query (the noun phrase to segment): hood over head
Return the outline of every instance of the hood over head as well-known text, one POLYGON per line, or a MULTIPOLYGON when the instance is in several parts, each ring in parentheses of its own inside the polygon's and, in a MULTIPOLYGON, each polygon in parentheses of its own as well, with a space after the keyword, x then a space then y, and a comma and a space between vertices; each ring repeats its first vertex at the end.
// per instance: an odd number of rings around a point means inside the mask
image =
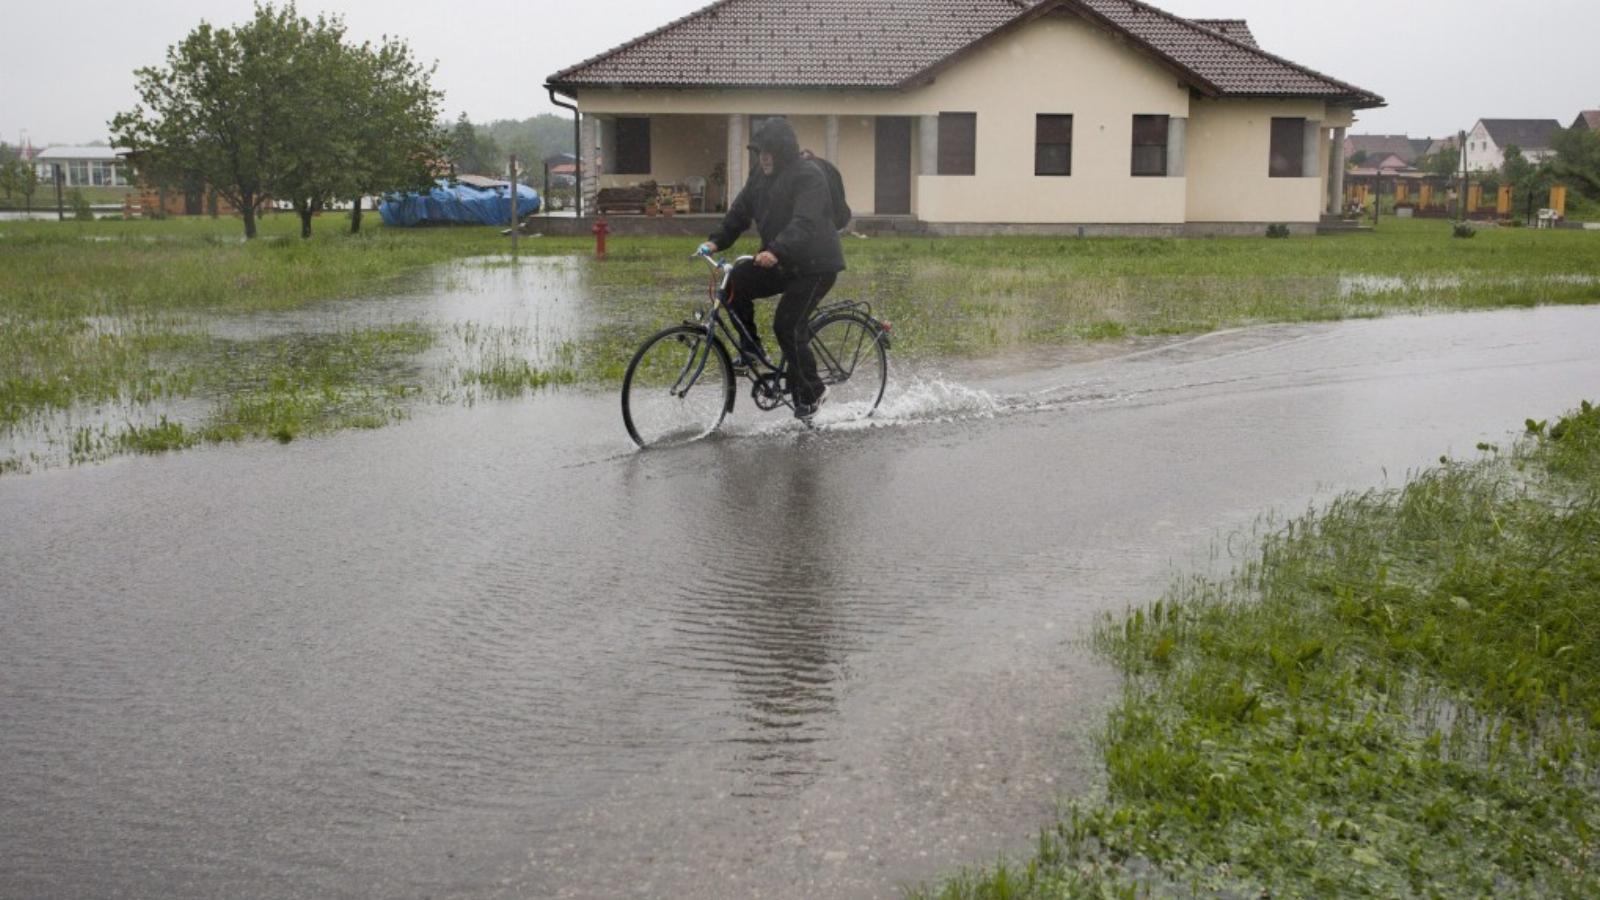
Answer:
POLYGON ((769 152, 774 156, 775 171, 780 171, 800 158, 800 149, 797 136, 789 122, 783 118, 771 118, 762 124, 754 134, 748 147, 755 152, 769 152))

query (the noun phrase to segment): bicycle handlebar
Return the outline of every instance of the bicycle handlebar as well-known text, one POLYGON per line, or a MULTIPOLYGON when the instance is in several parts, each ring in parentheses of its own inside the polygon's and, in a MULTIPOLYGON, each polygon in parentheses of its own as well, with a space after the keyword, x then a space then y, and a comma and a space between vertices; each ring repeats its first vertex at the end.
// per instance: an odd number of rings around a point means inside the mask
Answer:
POLYGON ((754 256, 740 256, 732 263, 718 259, 710 253, 697 250, 689 259, 703 259, 715 270, 724 271, 729 269, 741 262, 753 260, 754 256))

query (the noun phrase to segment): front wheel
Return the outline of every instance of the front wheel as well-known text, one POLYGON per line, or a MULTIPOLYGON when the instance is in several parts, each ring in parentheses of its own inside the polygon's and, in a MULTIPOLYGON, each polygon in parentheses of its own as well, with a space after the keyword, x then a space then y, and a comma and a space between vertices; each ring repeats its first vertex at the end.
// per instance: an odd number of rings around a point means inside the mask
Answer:
POLYGON ((881 401, 887 381, 887 357, 878 323, 862 315, 845 312, 825 315, 812 324, 811 350, 815 358, 819 377, 829 390, 824 416, 828 418, 862 418, 872 415, 881 401))
POLYGON ((645 341, 626 368, 621 395, 623 419, 631 438, 641 447, 680 443, 700 439, 716 429, 733 403, 735 384, 731 362, 724 347, 702 328, 682 325, 665 329, 645 341))

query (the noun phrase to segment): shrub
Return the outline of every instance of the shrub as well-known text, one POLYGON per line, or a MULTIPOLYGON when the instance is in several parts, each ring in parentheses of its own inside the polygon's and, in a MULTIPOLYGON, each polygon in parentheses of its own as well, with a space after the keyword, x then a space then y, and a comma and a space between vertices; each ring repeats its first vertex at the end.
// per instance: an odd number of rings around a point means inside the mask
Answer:
POLYGON ((1290 228, 1285 224, 1273 224, 1268 226, 1266 237, 1273 239, 1282 239, 1290 237, 1290 228))
POLYGON ((1472 225, 1462 222, 1455 225, 1453 231, 1454 238, 1469 239, 1475 237, 1477 231, 1472 225))
POLYGON ((74 219, 81 221, 92 221, 94 217, 90 203, 81 190, 75 188, 69 193, 68 203, 72 208, 74 219))

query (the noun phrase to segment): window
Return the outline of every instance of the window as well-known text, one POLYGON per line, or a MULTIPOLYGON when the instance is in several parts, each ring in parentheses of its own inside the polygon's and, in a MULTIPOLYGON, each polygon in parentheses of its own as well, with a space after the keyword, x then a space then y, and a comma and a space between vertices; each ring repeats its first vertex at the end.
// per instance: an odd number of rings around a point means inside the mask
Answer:
POLYGON ((615 174, 640 175, 651 173, 651 147, 650 118, 617 118, 615 126, 616 146, 615 153, 616 165, 615 174))
POLYGON ((1139 177, 1164 177, 1167 173, 1167 164, 1169 117, 1165 115, 1135 115, 1133 121, 1131 175, 1139 177))
POLYGON ((1060 114, 1039 114, 1036 119, 1035 176, 1071 176, 1073 115, 1060 114))
POLYGON ((68 169, 67 186, 87 186, 90 182, 89 162, 85 160, 76 160, 68 162, 68 169))
POLYGON ((1271 123, 1271 139, 1269 175, 1274 178, 1297 178, 1303 176, 1306 123, 1305 118, 1272 118, 1271 123))
POLYGON ((940 113, 938 117, 938 146, 937 175, 975 175, 975 165, 976 113, 940 113))

